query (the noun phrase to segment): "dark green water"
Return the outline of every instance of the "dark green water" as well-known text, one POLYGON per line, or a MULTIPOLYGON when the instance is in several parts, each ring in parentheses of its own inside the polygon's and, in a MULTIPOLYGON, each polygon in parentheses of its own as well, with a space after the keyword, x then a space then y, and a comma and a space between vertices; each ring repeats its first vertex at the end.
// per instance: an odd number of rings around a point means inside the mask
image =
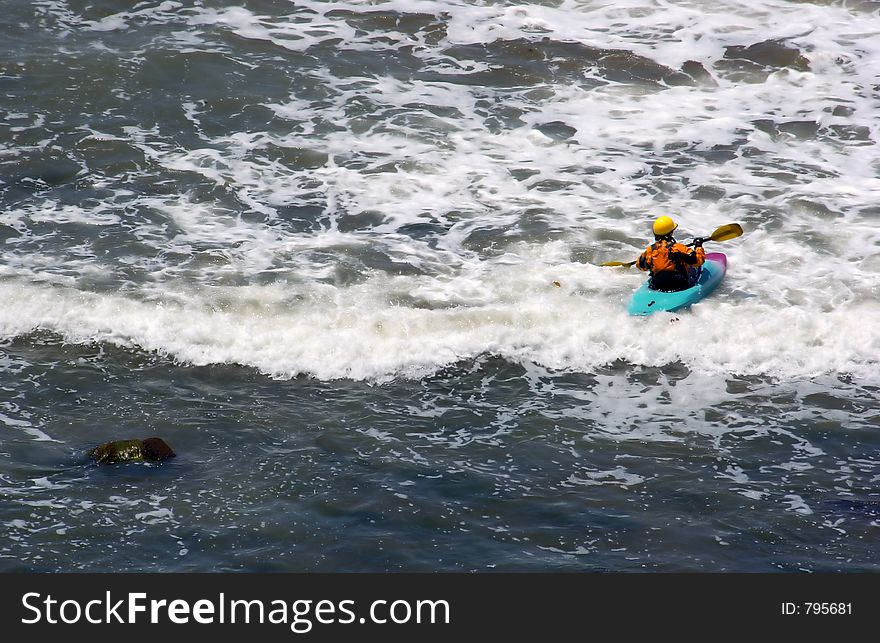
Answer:
POLYGON ((876 389, 833 378, 796 387, 762 378, 698 378, 679 365, 653 369, 620 364, 589 374, 555 374, 491 358, 460 365, 424 379, 375 386, 349 381, 325 383, 306 378, 275 382, 245 367, 177 367, 162 359, 105 347, 61 345, 54 337, 31 336, 6 346, 7 373, 16 372, 12 409, 54 440, 36 442, 26 428, 8 427, 2 455, 4 501, 0 515, 7 537, 0 552, 5 570, 337 571, 342 570, 653 570, 674 571, 877 570, 872 543, 878 520, 875 455, 878 448, 876 389), (85 449, 108 438, 163 436, 179 455, 160 465, 97 466, 85 459, 85 449), (680 397, 700 399, 699 408, 682 414, 680 397))

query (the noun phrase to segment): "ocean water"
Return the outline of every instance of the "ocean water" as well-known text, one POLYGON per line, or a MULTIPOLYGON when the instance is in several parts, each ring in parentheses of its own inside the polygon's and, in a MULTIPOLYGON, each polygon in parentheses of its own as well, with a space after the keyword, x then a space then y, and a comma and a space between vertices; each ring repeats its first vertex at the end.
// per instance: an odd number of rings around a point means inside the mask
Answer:
POLYGON ((865 1, 460 0, 240 1, 1 0, 0 11, 0 571, 879 571, 880 502, 880 3, 865 1), (661 213, 675 217, 683 241, 737 221, 745 234, 706 249, 728 254, 728 275, 715 295, 684 312, 630 318, 625 305, 645 275, 599 263, 633 260, 650 240, 650 223, 661 213), (104 441, 155 436, 166 439, 178 456, 160 464, 94 465, 84 453, 104 441))

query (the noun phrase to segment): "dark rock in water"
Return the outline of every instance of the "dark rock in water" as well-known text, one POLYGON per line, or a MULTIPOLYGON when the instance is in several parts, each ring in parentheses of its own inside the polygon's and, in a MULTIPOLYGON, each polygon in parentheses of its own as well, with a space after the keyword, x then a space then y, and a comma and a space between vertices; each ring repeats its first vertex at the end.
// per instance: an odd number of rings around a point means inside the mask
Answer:
POLYGON ((465 74, 427 77, 422 73, 419 78, 491 86, 534 85, 545 83, 548 75, 558 82, 564 81, 597 86, 610 82, 651 86, 658 89, 668 86, 693 86, 700 82, 687 72, 674 69, 628 50, 598 48, 576 42, 554 40, 545 37, 537 41, 524 39, 506 40, 501 39, 488 43, 455 45, 442 50, 445 55, 461 60, 483 62, 491 66, 492 70, 465 74))
POLYGON ((692 87, 695 85, 694 78, 687 74, 682 72, 673 70, 671 73, 663 77, 663 82, 670 86, 687 86, 692 87))
POLYGON ((800 50, 776 40, 769 40, 746 46, 730 46, 725 49, 724 58, 746 60, 763 66, 777 69, 786 68, 794 69, 798 71, 810 71, 809 60, 801 54, 800 50))
POLYGON ((715 69, 729 81, 737 82, 760 83, 765 82, 771 73, 784 69, 791 69, 799 71, 810 71, 809 60, 796 48, 776 40, 769 40, 746 46, 739 45, 726 47, 723 58, 714 63, 715 69))
POLYGON ((159 462, 176 455, 169 445, 159 437, 152 437, 144 440, 135 439, 111 441, 100 445, 90 450, 87 455, 100 464, 108 464, 145 461, 150 462, 159 462))
POLYGON ((640 83, 663 83, 680 86, 684 85, 691 86, 695 84, 694 79, 688 75, 647 58, 625 50, 605 50, 598 60, 599 67, 605 77, 613 81, 627 83, 633 82, 640 83))
POLYGON ((171 448, 165 441, 157 437, 153 437, 143 440, 143 449, 144 459, 150 461, 158 461, 177 456, 171 448))
POLYGON ((683 63, 681 70, 684 74, 686 74, 698 83, 709 86, 717 86, 718 83, 710 73, 700 62, 689 60, 683 63))

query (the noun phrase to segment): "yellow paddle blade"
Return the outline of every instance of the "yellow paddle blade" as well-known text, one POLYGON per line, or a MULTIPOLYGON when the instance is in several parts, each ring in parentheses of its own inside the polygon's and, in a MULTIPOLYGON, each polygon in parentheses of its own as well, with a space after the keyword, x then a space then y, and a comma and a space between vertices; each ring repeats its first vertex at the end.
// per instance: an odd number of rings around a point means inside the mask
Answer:
POLYGON ((740 236, 744 233, 742 228, 739 224, 731 223, 717 228, 709 238, 713 241, 726 241, 740 236))
POLYGON ((601 267, 628 267, 634 265, 637 261, 625 262, 615 261, 611 261, 600 264, 601 267))

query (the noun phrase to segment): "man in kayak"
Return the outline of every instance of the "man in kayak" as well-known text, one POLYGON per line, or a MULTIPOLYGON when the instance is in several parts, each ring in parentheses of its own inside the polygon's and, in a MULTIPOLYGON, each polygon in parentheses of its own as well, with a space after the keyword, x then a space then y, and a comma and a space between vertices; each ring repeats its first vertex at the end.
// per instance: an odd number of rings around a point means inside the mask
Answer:
POLYGON ((705 252, 702 246, 704 240, 700 238, 693 239, 694 249, 677 242, 671 234, 678 226, 669 216, 660 216, 653 224, 655 242, 640 255, 636 263, 639 270, 649 271, 651 277, 649 287, 655 290, 670 292, 683 290, 694 285, 699 278, 700 268, 705 260, 705 252))

